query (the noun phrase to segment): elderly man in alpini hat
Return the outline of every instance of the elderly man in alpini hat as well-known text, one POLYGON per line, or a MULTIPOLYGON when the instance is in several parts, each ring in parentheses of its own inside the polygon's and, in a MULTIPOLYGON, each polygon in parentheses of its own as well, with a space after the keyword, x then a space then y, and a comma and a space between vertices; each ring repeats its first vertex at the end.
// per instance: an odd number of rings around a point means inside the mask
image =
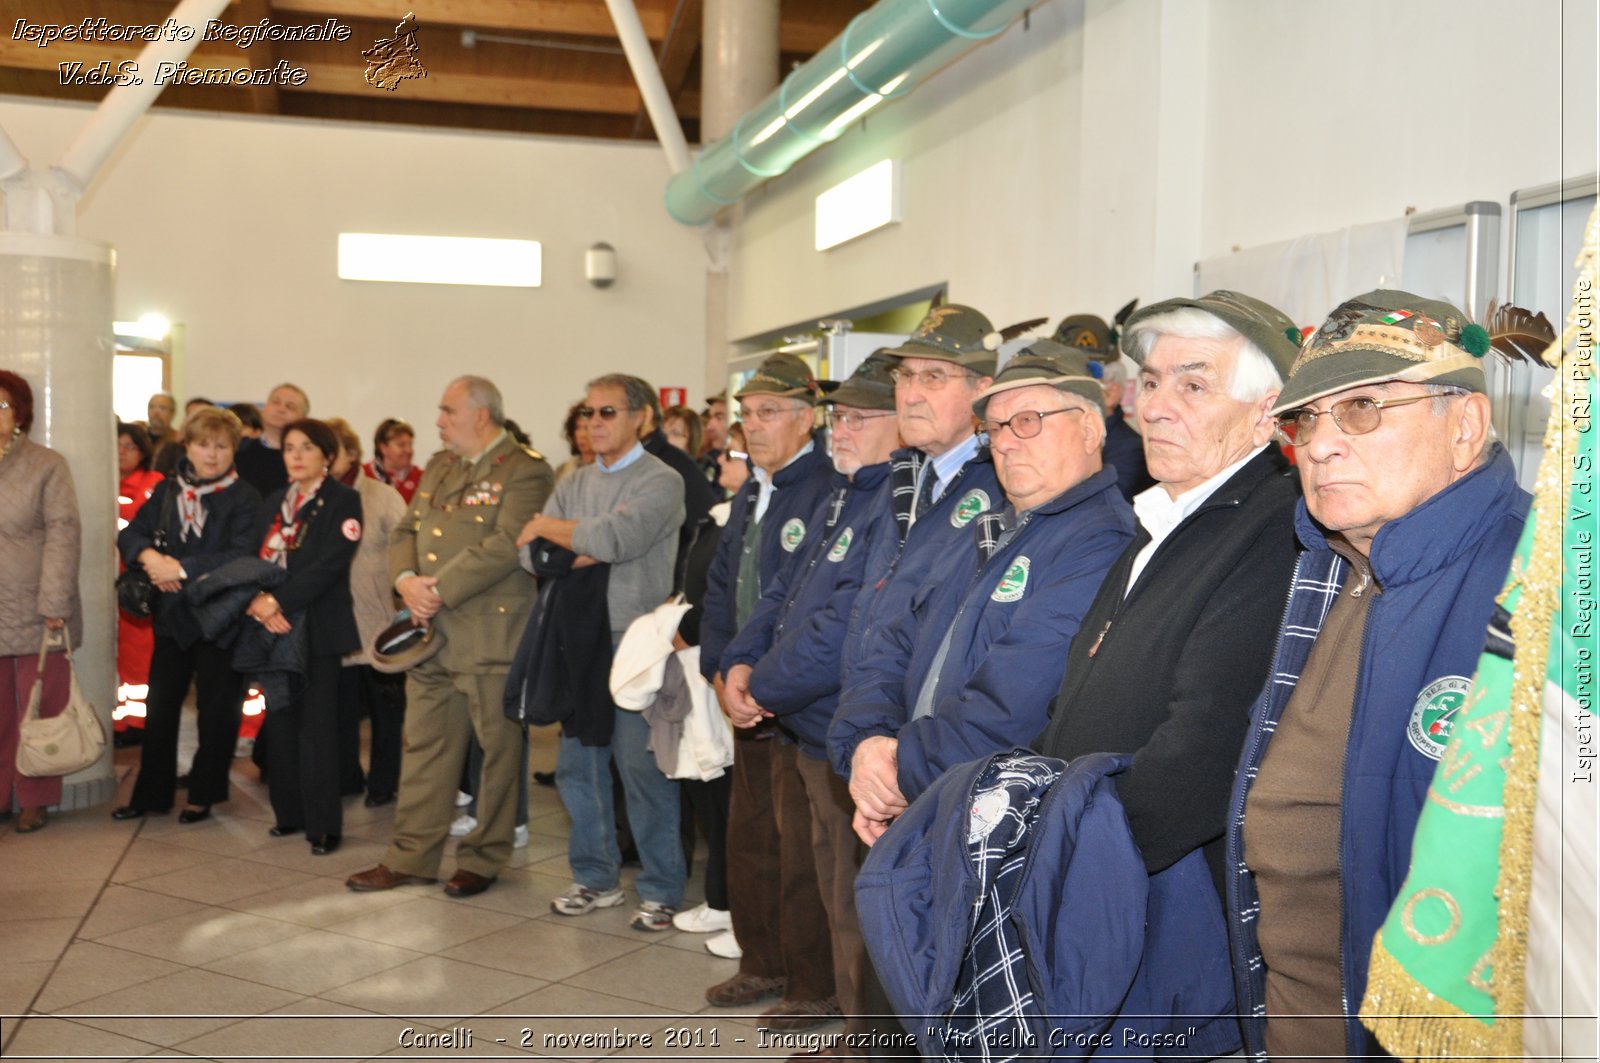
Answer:
POLYGON ((1268 684, 1257 701, 1233 788, 1228 841, 1236 991, 1249 1053, 1274 1059, 1383 1054, 1355 1017, 1367 984, 1370 946, 1405 878, 1417 819, 1466 692, 1531 499, 1518 485, 1506 450, 1490 439, 1490 408, 1481 359, 1491 347, 1489 334, 1448 303, 1381 289, 1339 305, 1306 344, 1273 411, 1295 452, 1304 494, 1295 525, 1305 551, 1296 572, 1268 684))
MULTIPOLYGON (((782 997, 762 1014, 762 1024, 773 1030, 796 1031, 831 1021, 839 1012, 826 919, 810 848, 810 807, 795 764, 798 748, 779 736, 776 724, 770 719, 738 732, 728 818, 728 888, 733 931, 742 952, 738 974, 706 989, 709 1004, 743 1008, 773 996, 782 997)), ((701 669, 728 711, 725 650, 755 613, 764 592, 795 557, 805 554, 823 528, 816 513, 828 494, 833 467, 813 428, 818 386, 806 363, 790 353, 770 355, 735 395, 754 473, 734 499, 708 574, 701 626, 701 669)))
MULTIPOLYGON (((1104 433, 1099 383, 1090 373, 1086 352, 1039 339, 1014 358, 972 405, 988 438, 1004 502, 979 516, 941 563, 938 577, 924 583, 867 658, 848 678, 829 738, 845 747, 874 737, 893 743, 894 803, 913 801, 941 773, 956 764, 1027 742, 1043 728, 1049 703, 1060 682, 1068 646, 1109 568, 1133 536, 1133 515, 1099 456, 1104 433)), ((863 840, 872 845, 891 822, 871 800, 858 799, 855 825, 863 840)))
POLYGON ((1137 414, 1155 485, 1134 497, 1140 532, 1110 572, 1067 655, 1064 680, 1051 708, 1051 724, 1035 744, 1039 752, 1068 761, 1091 752, 1132 754, 1135 762, 1116 781, 1133 836, 1152 875, 1203 848, 1218 891, 1209 901, 1219 918, 1224 878, 1223 840, 1229 784, 1253 701, 1264 682, 1297 551, 1292 519, 1299 494, 1290 466, 1272 440, 1277 423, 1270 413, 1300 346, 1292 320, 1272 306, 1236 292, 1218 291, 1196 298, 1175 298, 1146 307, 1130 319, 1122 339, 1123 352, 1139 366, 1137 414))

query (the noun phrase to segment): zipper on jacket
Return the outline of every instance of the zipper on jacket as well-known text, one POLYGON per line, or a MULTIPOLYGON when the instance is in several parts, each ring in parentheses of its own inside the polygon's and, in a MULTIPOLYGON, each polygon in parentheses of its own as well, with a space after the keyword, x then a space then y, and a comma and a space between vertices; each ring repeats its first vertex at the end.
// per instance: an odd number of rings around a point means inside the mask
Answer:
POLYGON ((1096 655, 1099 649, 1114 621, 1114 616, 1113 619, 1108 619, 1096 637, 1095 640, 1087 652, 1087 657, 1092 660, 1096 655))
MULTIPOLYGON (((1241 778, 1237 798, 1230 810, 1229 839, 1238 838, 1237 844, 1226 847, 1238 851, 1228 853, 1231 865, 1227 881, 1230 907, 1242 919, 1242 898, 1239 885, 1243 864, 1243 821, 1249 788, 1241 778)), ((1255 1001, 1253 974, 1249 967, 1250 957, 1236 954, 1234 958, 1235 967, 1244 973, 1238 983, 1251 989, 1248 1014, 1244 1013, 1245 1001, 1238 1001, 1244 1022, 1245 1041, 1244 1050, 1251 1058, 1265 1056, 1265 1045, 1252 1046, 1251 1024, 1258 1019, 1265 1023, 1264 1000, 1255 1001)), ((1302 553, 1296 561, 1278 626, 1279 630, 1266 682, 1263 709, 1270 707, 1286 634, 1285 623, 1308 555, 1302 553)), ((1258 769, 1262 745, 1263 727, 1258 723, 1252 726, 1248 754, 1243 763, 1246 770, 1258 769)), ((1259 942, 1254 951, 1259 952, 1259 942)))

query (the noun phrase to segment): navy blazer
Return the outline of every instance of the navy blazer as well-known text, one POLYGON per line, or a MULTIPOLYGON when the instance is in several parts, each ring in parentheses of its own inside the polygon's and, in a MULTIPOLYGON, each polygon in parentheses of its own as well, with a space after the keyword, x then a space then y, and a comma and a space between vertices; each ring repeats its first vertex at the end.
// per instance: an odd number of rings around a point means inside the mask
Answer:
MULTIPOLYGON (((261 543, 255 529, 261 502, 259 492, 243 479, 226 488, 204 496, 200 503, 206 518, 202 534, 185 542, 181 535, 181 525, 175 497, 169 510, 167 500, 179 486, 179 480, 170 478, 160 482, 126 528, 118 534, 118 548, 125 562, 132 567, 142 550, 156 547, 157 531, 165 529, 167 542, 163 553, 178 560, 191 580, 235 559, 253 554, 261 543)), ((180 594, 156 594, 154 600, 154 633, 174 639, 185 650, 203 637, 198 622, 180 594)))
MULTIPOLYGON (((349 584, 349 569, 364 530, 359 494, 353 489, 328 478, 312 500, 301 507, 297 517, 304 527, 297 533, 297 545, 287 553, 288 579, 272 593, 293 624, 297 614, 306 625, 311 654, 345 654, 360 648, 361 642, 355 623, 349 584)), ((255 529, 254 547, 259 552, 288 491, 287 485, 267 497, 255 529)))

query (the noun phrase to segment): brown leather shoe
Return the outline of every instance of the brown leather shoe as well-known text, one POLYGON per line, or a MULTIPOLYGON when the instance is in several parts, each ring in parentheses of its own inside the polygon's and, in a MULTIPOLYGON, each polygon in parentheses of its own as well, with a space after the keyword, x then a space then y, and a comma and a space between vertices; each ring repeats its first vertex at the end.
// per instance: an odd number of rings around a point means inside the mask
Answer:
POLYGON ((45 808, 41 806, 29 806, 21 809, 15 829, 18 834, 32 833, 44 828, 47 823, 47 816, 45 808))
POLYGON ((380 864, 373 868, 353 875, 346 882, 346 887, 353 891, 362 892, 384 891, 403 885, 415 883, 433 883, 436 879, 396 871, 380 864))
POLYGON ((495 877, 488 877, 463 869, 458 869, 444 887, 445 894, 452 897, 468 897, 483 893, 496 881, 495 877))
POLYGON ((727 1007, 743 1006, 774 996, 781 996, 787 984, 783 978, 771 978, 741 973, 708 988, 705 994, 706 1000, 714 1006, 727 1007))
POLYGON ((841 1013, 837 998, 831 996, 818 1000, 792 1001, 785 998, 761 1014, 761 1024, 771 1030, 788 1032, 801 1031, 825 1024, 840 1018, 841 1013))

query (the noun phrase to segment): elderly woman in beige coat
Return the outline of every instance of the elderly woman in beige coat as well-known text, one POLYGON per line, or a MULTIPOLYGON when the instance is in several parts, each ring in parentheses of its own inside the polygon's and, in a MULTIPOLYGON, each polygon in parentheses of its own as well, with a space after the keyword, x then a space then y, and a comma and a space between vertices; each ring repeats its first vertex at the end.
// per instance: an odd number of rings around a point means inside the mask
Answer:
MULTIPOLYGON (((46 808, 61 802, 61 777, 24 777, 15 770, 19 725, 26 712, 46 630, 64 632, 74 646, 81 645, 82 627, 78 585, 81 531, 73 480, 63 456, 27 438, 33 422, 33 394, 27 382, 15 373, 0 370, 0 820, 11 818, 14 800, 20 808, 16 829, 19 834, 37 831, 46 824, 46 808)), ((52 652, 46 660, 41 716, 60 713, 68 697, 69 671, 64 652, 52 652)))
POLYGON ((331 475, 360 493, 365 526, 350 573, 350 588, 362 649, 346 657, 339 687, 341 792, 352 795, 366 789, 365 805, 375 807, 392 803, 398 787, 405 702, 404 675, 385 675, 372 668, 369 652, 376 636, 392 622, 396 604, 388 572, 388 542, 390 533, 406 512, 406 501, 395 487, 362 474, 362 439, 345 420, 332 417, 326 422, 340 441, 341 451, 331 466, 331 475), (363 775, 359 754, 360 717, 364 706, 371 723, 371 753, 367 772, 363 775))

